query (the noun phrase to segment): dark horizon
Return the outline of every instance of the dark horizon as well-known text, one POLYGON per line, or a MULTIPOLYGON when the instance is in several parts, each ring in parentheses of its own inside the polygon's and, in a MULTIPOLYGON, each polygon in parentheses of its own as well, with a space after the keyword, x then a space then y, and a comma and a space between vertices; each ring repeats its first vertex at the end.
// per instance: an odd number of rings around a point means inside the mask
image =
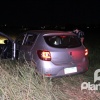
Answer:
POLYGON ((47 0, 39 1, 33 0, 35 1, 30 0, 26 0, 24 1, 1 1, 0 4, 1 4, 0 9, 1 14, 0 15, 0 24, 6 24, 10 26, 18 26, 22 25, 29 26, 33 26, 50 25, 71 25, 69 24, 78 25, 82 25, 87 24, 85 25, 96 24, 100 24, 100 16, 99 11, 100 13, 100 8, 99 3, 100 5, 100 0, 90 1, 77 1, 69 0, 71 1, 57 0, 53 1, 47 0))

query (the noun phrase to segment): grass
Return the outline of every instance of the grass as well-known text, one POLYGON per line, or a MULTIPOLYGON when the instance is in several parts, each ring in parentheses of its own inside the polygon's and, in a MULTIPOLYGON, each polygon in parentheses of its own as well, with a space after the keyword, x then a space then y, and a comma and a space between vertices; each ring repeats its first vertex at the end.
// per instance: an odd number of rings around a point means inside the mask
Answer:
POLYGON ((51 80, 46 80, 44 77, 43 79, 37 75, 34 71, 34 68, 30 68, 33 66, 31 66, 27 63, 21 64, 14 62, 16 63, 14 63, 10 61, 4 61, 1 63, 0 72, 1 72, 0 79, 0 93, 2 96, 3 94, 5 99, 16 100, 57 100, 61 98, 64 100, 65 100, 67 96, 68 98, 68 96, 62 93, 59 88, 58 85, 53 86, 53 84, 51 80), (10 67, 9 69, 8 62, 10 66, 10 67))
POLYGON ((100 57, 100 53, 98 49, 96 49, 100 47, 98 46, 94 47, 94 49, 90 49, 93 48, 87 44, 87 46, 89 49, 89 59, 90 63, 89 65, 89 69, 86 73, 77 75, 57 78, 52 79, 42 78, 38 75, 35 72, 34 66, 29 63, 26 60, 24 63, 15 61, 7 60, 0 60, 0 100, 100 100, 100 92, 98 91, 93 91, 85 90, 81 91, 81 83, 84 82, 89 82, 93 83, 94 77, 94 71, 97 69, 99 69, 100 61, 99 62, 100 57))

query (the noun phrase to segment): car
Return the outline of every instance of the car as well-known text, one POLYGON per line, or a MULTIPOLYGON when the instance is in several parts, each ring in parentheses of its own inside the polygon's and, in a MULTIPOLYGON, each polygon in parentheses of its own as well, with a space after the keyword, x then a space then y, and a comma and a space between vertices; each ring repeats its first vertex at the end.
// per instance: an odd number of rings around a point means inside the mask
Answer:
POLYGON ((88 71, 89 62, 88 57, 88 50, 81 42, 79 38, 71 31, 65 31, 47 30, 30 30, 22 34, 17 38, 16 39, 12 44, 12 49, 13 47, 12 54, 12 59, 21 59, 25 58, 25 60, 34 62, 35 64, 35 68, 38 73, 46 77, 56 77, 74 75, 79 74, 88 71))
POLYGON ((14 53, 13 55, 14 51, 13 53, 14 50, 13 46, 14 47, 13 45, 14 43, 12 38, 1 32, 0 33, 0 57, 1 59, 5 59, 9 58, 14 59, 16 57, 13 57, 14 53))

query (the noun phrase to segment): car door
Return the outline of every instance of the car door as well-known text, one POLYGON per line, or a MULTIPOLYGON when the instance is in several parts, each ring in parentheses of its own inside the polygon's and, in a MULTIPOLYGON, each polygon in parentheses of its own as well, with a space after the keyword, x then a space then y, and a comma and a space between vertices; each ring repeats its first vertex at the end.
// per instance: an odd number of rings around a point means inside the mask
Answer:
POLYGON ((19 56, 21 53, 22 48, 21 50, 22 46, 23 47, 25 40, 25 39, 27 35, 27 33, 23 33, 17 37, 14 43, 15 43, 15 48, 14 52, 15 56, 15 59, 19 59, 19 56))
POLYGON ((9 58, 14 59, 15 57, 15 53, 14 55, 15 51, 14 53, 15 49, 15 44, 12 38, 1 32, 0 33, 0 58, 3 59, 8 59, 9 58))
POLYGON ((34 46, 34 45, 37 35, 33 33, 27 33, 27 34, 22 46, 20 47, 20 51, 19 58, 22 59, 24 58, 25 59, 29 61, 32 59, 32 49, 34 46))

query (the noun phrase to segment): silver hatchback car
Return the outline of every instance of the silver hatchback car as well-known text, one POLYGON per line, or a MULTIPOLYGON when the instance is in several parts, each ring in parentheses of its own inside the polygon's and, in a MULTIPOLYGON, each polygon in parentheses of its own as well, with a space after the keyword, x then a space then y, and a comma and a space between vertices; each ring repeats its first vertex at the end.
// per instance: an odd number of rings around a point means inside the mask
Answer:
POLYGON ((46 77, 53 77, 64 76, 69 75, 82 73, 87 71, 88 69, 89 62, 88 59, 88 49, 82 44, 81 43, 80 39, 74 34, 70 31, 67 32, 63 31, 44 30, 32 30, 26 32, 16 39, 15 44, 16 42, 16 54, 18 58, 22 58, 23 55, 25 55, 25 59, 29 61, 33 61, 35 63, 36 67, 36 69, 40 74, 45 76, 46 77))
POLYGON ((70 31, 65 32, 65 31, 44 30, 43 30, 30 30, 32 31, 28 31, 22 34, 14 41, 11 38, 4 34, 0 32, 0 38, 6 37, 3 43, 4 44, 0 44, 0 55, 2 59, 12 58, 13 59, 23 59, 23 55, 27 61, 31 61, 35 63, 36 66, 35 67, 38 73, 45 76, 46 77, 54 77, 72 75, 82 73, 87 71, 88 69, 89 64, 88 57, 88 49, 83 45, 78 37, 70 31))

